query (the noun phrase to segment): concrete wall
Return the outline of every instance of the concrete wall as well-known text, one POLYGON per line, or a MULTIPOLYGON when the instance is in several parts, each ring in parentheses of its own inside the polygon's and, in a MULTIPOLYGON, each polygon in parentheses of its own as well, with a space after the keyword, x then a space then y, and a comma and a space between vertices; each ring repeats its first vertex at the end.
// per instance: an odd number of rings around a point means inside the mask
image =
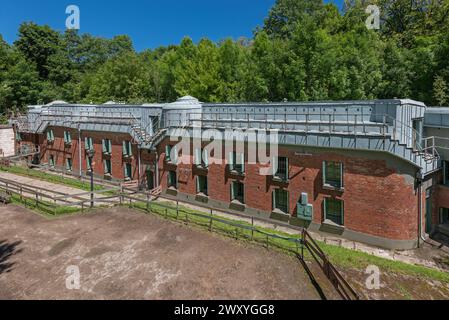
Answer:
POLYGON ((5 157, 14 156, 15 154, 15 135, 14 131, 12 127, 0 127, 0 157, 5 157))

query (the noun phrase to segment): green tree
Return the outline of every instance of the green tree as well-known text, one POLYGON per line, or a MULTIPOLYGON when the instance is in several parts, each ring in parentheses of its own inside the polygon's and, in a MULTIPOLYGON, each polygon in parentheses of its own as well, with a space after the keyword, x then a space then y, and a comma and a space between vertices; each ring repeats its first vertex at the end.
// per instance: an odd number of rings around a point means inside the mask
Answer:
POLYGON ((40 77, 45 80, 50 72, 49 67, 49 60, 51 56, 59 51, 61 47, 61 38, 59 33, 53 30, 48 26, 40 26, 32 22, 30 23, 24 23, 20 25, 18 39, 15 43, 16 48, 23 54, 28 61, 36 65, 40 77))

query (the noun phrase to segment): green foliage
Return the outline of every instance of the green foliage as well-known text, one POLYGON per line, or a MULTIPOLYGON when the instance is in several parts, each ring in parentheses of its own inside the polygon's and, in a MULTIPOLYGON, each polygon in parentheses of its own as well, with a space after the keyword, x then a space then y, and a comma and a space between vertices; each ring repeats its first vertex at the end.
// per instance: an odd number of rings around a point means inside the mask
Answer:
POLYGON ((25 23, 20 26, 18 39, 11 47, 0 37, 0 112, 7 113, 16 109, 24 109, 28 104, 47 103, 58 98, 69 102, 102 103, 111 100, 133 103, 148 102, 170 102, 184 95, 192 95, 205 102, 271 101, 294 100, 299 101, 386 98, 410 98, 423 101, 430 105, 448 104, 449 62, 449 0, 419 1, 397 0, 347 0, 344 12, 340 12, 335 5, 318 0, 277 0, 267 17, 263 27, 256 30, 253 39, 225 40, 215 43, 206 38, 196 43, 187 37, 179 44, 136 53, 130 38, 125 35, 107 39, 79 33, 73 30, 59 33, 47 26, 25 23), (365 25, 368 15, 365 11, 368 4, 378 4, 381 14, 381 30, 368 30, 365 25))

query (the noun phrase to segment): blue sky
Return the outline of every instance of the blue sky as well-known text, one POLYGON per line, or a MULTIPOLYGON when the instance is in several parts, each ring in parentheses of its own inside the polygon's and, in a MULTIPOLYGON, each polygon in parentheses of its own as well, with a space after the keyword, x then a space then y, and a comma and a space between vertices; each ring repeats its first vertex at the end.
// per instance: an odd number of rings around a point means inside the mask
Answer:
MULTIPOLYGON (((261 24, 276 0, 126 0, 74 0, 70 1, 62 0, 2 0, 0 7, 0 33, 9 44, 16 39, 18 27, 22 22, 31 21, 41 24, 47 24, 56 30, 63 31, 65 27, 65 21, 67 17, 65 10, 68 5, 74 4, 80 7, 81 15, 81 32, 90 33, 97 36, 110 37, 120 34, 127 34, 132 38, 135 48, 140 51, 146 48, 153 48, 163 45, 178 44, 184 36, 190 36, 195 42, 204 37, 210 38, 215 41, 229 37, 236 39, 242 36, 251 37, 254 29, 261 24)), ((343 0, 331 0, 340 6, 343 0)))

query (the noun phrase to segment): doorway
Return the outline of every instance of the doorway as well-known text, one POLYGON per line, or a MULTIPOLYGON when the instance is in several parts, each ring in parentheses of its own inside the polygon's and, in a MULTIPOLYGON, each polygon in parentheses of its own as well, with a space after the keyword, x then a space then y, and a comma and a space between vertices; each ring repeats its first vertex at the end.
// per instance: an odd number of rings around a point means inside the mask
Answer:
POLYGON ((153 190, 155 188, 154 179, 154 175, 153 171, 147 170, 146 175, 147 182, 147 186, 148 190, 153 190))

